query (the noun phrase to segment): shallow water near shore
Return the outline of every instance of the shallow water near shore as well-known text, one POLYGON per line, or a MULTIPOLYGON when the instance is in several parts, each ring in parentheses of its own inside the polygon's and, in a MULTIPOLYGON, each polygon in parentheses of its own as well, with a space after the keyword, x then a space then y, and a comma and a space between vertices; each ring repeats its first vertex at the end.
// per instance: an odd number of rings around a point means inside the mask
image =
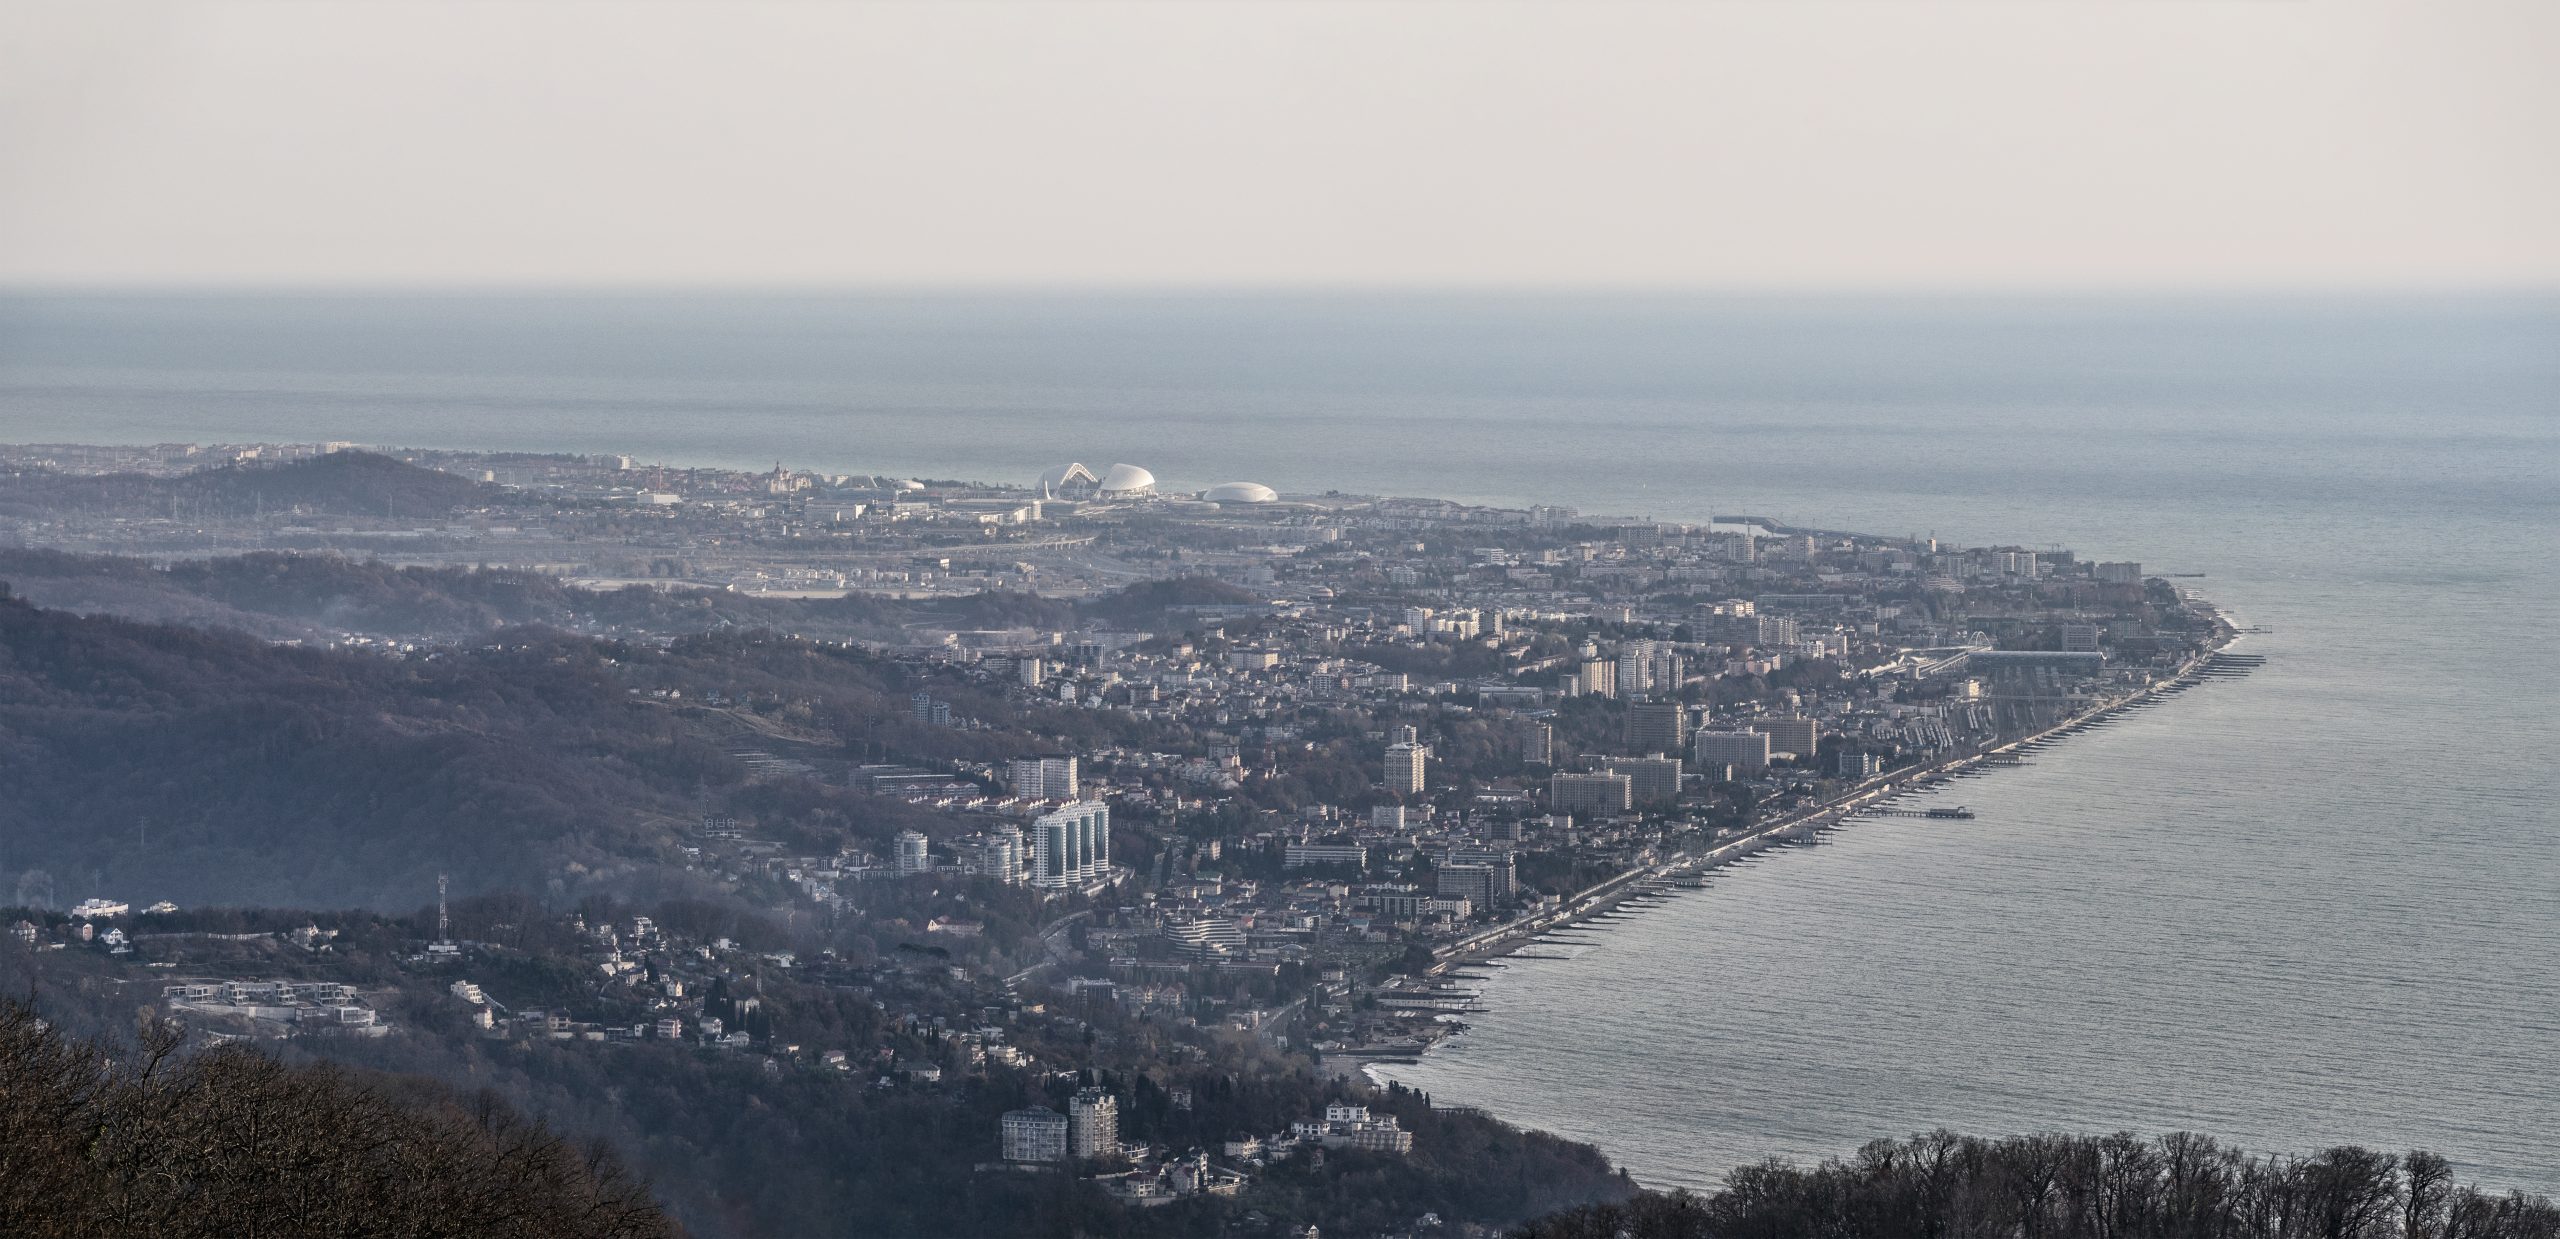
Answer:
POLYGON ((2486 1185, 2560 1192, 2560 674, 2560 303, 2547 298, 2178 302, 1204 296, 1143 298, 0 298, 0 436, 14 441, 319 440, 627 453, 666 461, 1025 480, 1068 459, 1142 463, 1176 487, 1253 479, 1289 491, 1391 492, 1694 520, 1750 512, 1812 525, 2072 549, 2180 573, 2244 624, 2273 628, 2236 648, 2270 660, 2247 678, 2210 683, 1939 793, 1980 813, 1974 821, 1862 820, 1813 849, 1784 849, 1600 932, 1569 961, 1517 960, 1482 985, 1486 1006, 1455 1045, 1379 1073, 1517 1121, 1593 1140, 1647 1183, 1710 1185, 1737 1162, 1826 1156, 1940 1124, 1976 1131, 2191 1128, 2273 1152, 2341 1142, 2438 1148, 2486 1185))

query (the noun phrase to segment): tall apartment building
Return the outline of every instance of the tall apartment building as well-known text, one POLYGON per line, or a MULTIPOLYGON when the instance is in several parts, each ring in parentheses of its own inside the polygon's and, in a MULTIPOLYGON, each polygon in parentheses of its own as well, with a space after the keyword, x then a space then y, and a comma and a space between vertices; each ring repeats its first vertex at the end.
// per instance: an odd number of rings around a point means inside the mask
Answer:
POLYGON ((1648 693, 1654 690, 1653 669, 1654 642, 1650 640, 1628 640, 1620 644, 1617 653, 1616 685, 1619 695, 1631 697, 1648 693))
POLYGON ((1630 795, 1633 803, 1658 805, 1671 803, 1677 799, 1682 785, 1683 763, 1680 757, 1650 756, 1646 757, 1610 757, 1602 760, 1601 767, 1605 772, 1627 776, 1630 781, 1630 795))
POLYGON ((902 876, 911 876, 931 872, 931 864, 928 838, 920 832, 909 830, 898 833, 894 844, 896 871, 902 876))
POLYGON ((2066 623, 2059 626, 2060 648, 2067 652, 2098 652, 2099 646, 2100 626, 2095 624, 2066 623))
POLYGON ((1792 754, 1801 757, 1812 757, 1817 753, 1819 741, 1819 724, 1817 720, 1804 718, 1779 718, 1750 721, 1747 726, 1750 730, 1768 735, 1772 751, 1792 754))
POLYGON ((1116 1097, 1097 1087, 1089 1087, 1080 1091, 1070 1100, 1068 1116, 1068 1151, 1071 1156, 1082 1159, 1110 1157, 1118 1154, 1116 1097))
POLYGON ((1464 899, 1477 909, 1494 907, 1498 880, 1494 867, 1479 864, 1443 865, 1435 871, 1435 895, 1441 899, 1464 899))
POLYGON ((1553 765, 1553 729, 1546 722, 1531 720, 1524 725, 1521 742, 1521 758, 1526 765, 1553 765))
POLYGON ((1017 795, 1032 799, 1075 800, 1081 795, 1077 759, 1071 756, 1013 758, 1008 765, 1009 782, 1017 795))
POLYGON ((1551 776, 1549 790, 1550 805, 1555 812, 1582 817, 1601 817, 1625 814, 1633 807, 1632 780, 1625 774, 1601 772, 1576 774, 1562 773, 1551 776))
POLYGON ((1388 791, 1400 795, 1415 795, 1423 791, 1427 781, 1427 769, 1431 751, 1428 746, 1410 742, 1391 744, 1385 751, 1385 783, 1388 791))
POLYGON ((1729 765, 1744 769, 1765 769, 1771 762, 1771 737, 1766 733, 1754 731, 1701 731, 1694 734, 1691 747, 1694 758, 1702 765, 1729 765))
POLYGON ((1073 804, 1034 820, 1031 832, 1032 856, 1030 884, 1043 889, 1066 889, 1088 884, 1110 874, 1108 807, 1097 800, 1073 804))
POLYGON ((1676 694, 1686 679, 1686 660, 1669 641, 1657 644, 1649 674, 1652 683, 1649 691, 1663 695, 1676 694))
POLYGON ((1757 645, 1764 647, 1784 647, 1799 644, 1801 639, 1798 622, 1792 617, 1763 614, 1756 617, 1757 645))
POLYGON ((1687 734, 1687 708, 1678 702, 1640 702, 1628 705, 1625 726, 1627 751, 1634 754, 1678 754, 1685 751, 1687 734))
POLYGON ((1003 1157, 1006 1161, 1030 1163, 1052 1163, 1064 1160, 1068 1153, 1070 1124, 1069 1118, 1045 1107, 1034 1107, 1005 1112, 1000 1121, 1003 1157))
MULTIPOLYGON (((1484 898, 1476 899, 1477 907, 1488 906, 1492 900, 1509 900, 1518 890, 1516 853, 1511 848, 1489 847, 1454 847, 1445 851, 1441 858, 1442 870, 1457 867, 1484 868, 1491 876, 1484 898)), ((1451 896, 1443 892, 1443 897, 1474 897, 1463 895, 1451 896)))
POLYGON ((1024 882, 1026 875, 1026 841, 1020 830, 1009 825, 995 830, 966 837, 954 848, 970 871, 1008 885, 1024 882))
POLYGON ((1564 681, 1564 694, 1570 696, 1596 696, 1614 698, 1618 696, 1618 663, 1614 660, 1592 657, 1581 662, 1577 671, 1564 681))
POLYGON ((1373 831, 1395 834, 1403 832, 1406 827, 1406 808, 1399 804, 1384 804, 1371 807, 1368 824, 1373 831))
POLYGON ((2093 578, 2102 583, 2139 585, 2143 580, 2140 562, 2131 561, 2097 562, 2093 567, 2093 578))

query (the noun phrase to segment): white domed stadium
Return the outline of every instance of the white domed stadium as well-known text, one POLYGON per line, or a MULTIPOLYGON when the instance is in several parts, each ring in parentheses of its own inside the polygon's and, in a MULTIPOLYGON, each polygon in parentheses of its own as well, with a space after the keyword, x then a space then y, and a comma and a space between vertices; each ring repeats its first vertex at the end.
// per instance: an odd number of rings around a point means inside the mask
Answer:
POLYGON ((1274 490, 1262 484, 1247 482, 1230 482, 1215 486, 1202 493, 1201 498, 1211 502, 1245 504, 1265 504, 1277 502, 1278 496, 1274 490))
POLYGON ((1152 494, 1157 483, 1154 475, 1144 468, 1124 463, 1114 463, 1100 480, 1097 489, 1102 496, 1108 498, 1127 498, 1152 494))

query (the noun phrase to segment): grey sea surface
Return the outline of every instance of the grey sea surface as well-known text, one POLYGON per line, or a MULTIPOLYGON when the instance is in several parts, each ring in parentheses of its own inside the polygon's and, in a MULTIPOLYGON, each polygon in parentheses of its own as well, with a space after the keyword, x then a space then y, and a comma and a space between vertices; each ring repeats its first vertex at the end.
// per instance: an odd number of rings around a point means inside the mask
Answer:
POLYGON ((2240 646, 2270 661, 1946 791, 1980 815, 1963 823, 1884 818, 1730 871, 1555 961, 1514 961, 1483 987, 1487 1008, 1452 1045, 1386 1075, 1515 1121, 1594 1141, 1648 1184, 1710 1186, 1739 1162, 1847 1154, 1865 1140, 1926 1129, 2203 1131, 2267 1152, 2346 1142, 2440 1149, 2486 1185, 2560 1193, 2560 299, 1853 299, 1368 295, 480 296, 0 295, 0 441, 306 441, 624 453, 671 462, 1021 480, 1068 460, 1141 463, 1175 488, 1246 479, 1289 491, 1400 493, 1684 520, 1747 512, 1815 526, 2073 550, 2177 573, 2262 634, 2240 646))

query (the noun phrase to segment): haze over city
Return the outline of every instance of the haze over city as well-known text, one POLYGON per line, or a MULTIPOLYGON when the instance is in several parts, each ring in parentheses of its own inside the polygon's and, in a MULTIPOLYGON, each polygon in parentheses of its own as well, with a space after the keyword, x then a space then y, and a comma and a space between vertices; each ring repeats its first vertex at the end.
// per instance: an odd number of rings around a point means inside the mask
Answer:
POLYGON ((0 282, 47 285, 808 286, 1163 286, 2105 289, 2548 287, 2560 274, 2560 84, 2548 70, 2560 14, 2537 0, 2070 0, 2058 3, 1717 0, 1701 3, 847 3, 16 3, 0 7, 0 282))
POLYGON ((1289 0, 0 2, 0 1236, 609 1239, 2553 1239, 2560 1234, 2560 675, 2560 8, 2542 0, 1289 0))

